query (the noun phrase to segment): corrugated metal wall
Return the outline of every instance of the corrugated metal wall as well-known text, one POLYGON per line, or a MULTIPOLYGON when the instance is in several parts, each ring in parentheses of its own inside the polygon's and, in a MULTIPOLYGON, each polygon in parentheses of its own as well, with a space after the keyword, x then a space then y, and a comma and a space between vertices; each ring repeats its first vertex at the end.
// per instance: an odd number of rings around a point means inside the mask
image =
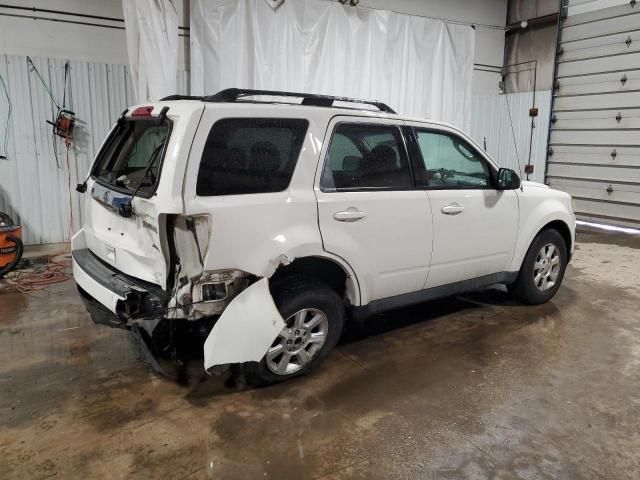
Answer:
MULTIPOLYGON (((24 226, 24 239, 27 244, 55 243, 69 240, 69 182, 71 186, 71 200, 74 216, 74 230, 80 225, 82 213, 78 195, 74 191, 75 185, 83 180, 95 154, 116 118, 128 106, 134 103, 128 68, 122 65, 70 62, 67 107, 77 113, 74 143, 69 153, 70 173, 66 165, 66 150, 61 139, 53 139, 50 125, 45 122, 52 119, 56 109, 36 74, 30 69, 25 56, 0 56, 0 73, 7 86, 12 108, 9 130, 7 160, 0 159, 0 210, 8 213, 24 226)), ((472 135, 482 146, 486 138, 487 151, 502 165, 518 171, 518 164, 506 104, 508 98, 521 167, 527 162, 529 145, 529 123, 528 110, 531 104, 531 93, 520 93, 511 95, 475 94, 473 100, 472 135)), ((538 92, 536 102, 540 109, 534 136, 532 159, 535 170, 530 180, 543 181, 550 92, 538 92)), ((51 88, 58 101, 62 101, 65 61, 57 59, 33 58, 34 64, 51 88)), ((8 104, 0 91, 0 150, 5 130, 8 104)), ((189 80, 187 71, 178 74, 178 93, 188 93, 189 80)))
POLYGON ((577 7, 587 6, 583 1, 563 0, 563 9, 568 9, 568 15, 561 17, 554 96, 553 126, 549 146, 547 181, 553 187, 567 192, 574 197, 577 219, 637 228, 640 224, 640 7, 629 1, 622 5, 610 0, 591 1, 586 11, 577 7))
MULTIPOLYGON (((532 92, 519 93, 503 95, 493 94, 475 94, 473 98, 471 135, 480 145, 484 145, 486 139, 486 151, 502 166, 520 172, 522 178, 526 178, 524 171, 524 165, 528 163, 531 126, 531 119, 528 114, 532 104, 532 92)), ((531 163, 534 167, 534 173, 528 177, 531 181, 544 182, 547 137, 548 133, 551 91, 536 92, 536 105, 540 111, 535 120, 535 125, 531 153, 531 163)))
MULTIPOLYGON (((73 145, 69 152, 69 168, 67 168, 67 151, 61 138, 53 138, 51 126, 45 122, 53 119, 56 109, 42 83, 27 62, 27 57, 1 55, 0 60, 0 74, 6 85, 11 105, 11 118, 7 127, 7 113, 9 108, 4 93, 0 90, 0 149, 3 148, 5 129, 9 128, 7 152, 0 152, 8 158, 0 160, 0 210, 9 214, 23 226, 25 244, 55 243, 69 240, 69 202, 73 203, 74 229, 78 229, 81 219, 79 197, 74 190, 76 184, 81 182, 88 171, 92 159, 115 120, 126 107, 134 103, 128 66, 70 61, 66 107, 77 114, 73 145), (72 191, 69 197, 69 183, 72 191)), ((32 58, 34 64, 60 104, 62 103, 65 61, 58 59, 32 58)), ((178 74, 178 93, 188 93, 188 72, 178 74)))

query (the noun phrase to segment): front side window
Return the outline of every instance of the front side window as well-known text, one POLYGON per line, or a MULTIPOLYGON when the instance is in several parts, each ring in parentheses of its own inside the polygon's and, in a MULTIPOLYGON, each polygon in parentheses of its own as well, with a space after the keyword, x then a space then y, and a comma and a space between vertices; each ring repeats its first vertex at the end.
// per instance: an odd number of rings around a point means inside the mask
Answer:
POLYGON ((417 142, 426 168, 428 184, 430 187, 443 188, 485 188, 491 184, 491 177, 489 167, 484 159, 463 140, 456 136, 448 133, 423 130, 416 130, 417 142))
POLYGON ((253 118, 231 118, 220 120, 213 125, 208 136, 203 152, 197 179, 196 193, 200 196, 210 196, 276 192, 288 188, 308 126, 307 120, 299 119, 253 118))
POLYGON ((154 120, 126 120, 120 125, 116 126, 103 149, 100 153, 91 175, 102 183, 123 191, 146 195, 150 195, 155 191, 159 178, 164 148, 169 136, 170 124, 168 120, 158 125, 154 120))
POLYGON ((394 126, 363 124, 354 124, 340 123, 334 130, 327 156, 321 182, 322 189, 326 191, 372 189, 410 189, 413 185, 410 169, 399 129, 394 126))

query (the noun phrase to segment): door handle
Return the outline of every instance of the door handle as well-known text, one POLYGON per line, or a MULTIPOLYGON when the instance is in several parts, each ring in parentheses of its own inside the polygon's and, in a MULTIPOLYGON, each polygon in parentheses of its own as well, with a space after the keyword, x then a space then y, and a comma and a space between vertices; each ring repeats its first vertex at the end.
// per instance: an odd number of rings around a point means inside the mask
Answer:
POLYGON ((366 214, 352 207, 344 211, 340 211, 336 212, 333 216, 335 220, 345 222, 354 222, 362 219, 366 217, 366 214))
POLYGON ((441 210, 442 213, 448 215, 456 215, 464 211, 464 207, 455 202, 448 205, 442 207, 441 210))

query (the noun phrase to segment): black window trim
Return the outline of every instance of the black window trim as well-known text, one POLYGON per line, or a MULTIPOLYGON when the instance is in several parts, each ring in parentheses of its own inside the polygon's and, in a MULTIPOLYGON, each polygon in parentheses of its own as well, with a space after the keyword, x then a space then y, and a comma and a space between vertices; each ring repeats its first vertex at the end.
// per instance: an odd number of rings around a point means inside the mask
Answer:
POLYGON ((456 132, 423 126, 410 125, 412 140, 415 144, 415 153, 421 172, 421 177, 420 181, 424 183, 420 187, 425 190, 496 190, 497 176, 498 171, 495 165, 482 154, 470 143, 456 132), (490 183, 484 187, 476 186, 457 186, 453 187, 443 186, 429 185, 426 174, 427 167, 421 152, 417 138, 417 131, 433 133, 443 135, 453 136, 461 141, 489 167, 489 171, 490 183))
MULTIPOLYGON (((346 120, 339 120, 334 124, 330 134, 330 139, 324 157, 322 167, 319 172, 319 187, 321 192, 326 193, 357 192, 388 191, 409 191, 420 190, 416 183, 416 178, 413 169, 413 163, 409 152, 404 129, 405 125, 401 123, 373 122, 368 121, 346 120), (352 125, 375 126, 390 127, 396 129, 402 141, 402 147, 410 173, 411 181, 412 185, 407 187, 364 187, 342 188, 330 188, 323 185, 323 178, 325 169, 329 160, 329 155, 336 129, 343 124, 352 125)), ((353 116, 354 119, 361 118, 369 118, 353 116)))
POLYGON ((281 193, 289 190, 297 170, 311 124, 308 117, 290 117, 262 116, 258 117, 249 115, 239 115, 234 116, 225 116, 218 118, 212 123, 206 136, 196 172, 196 180, 194 190, 195 198, 229 197, 240 195, 260 195, 281 193), (281 120, 285 121, 289 120, 300 121, 304 121, 306 124, 301 143, 291 175, 287 184, 283 189, 274 191, 264 192, 253 192, 218 195, 199 195, 197 192, 197 181, 202 165, 202 160, 206 146, 207 139, 213 129, 219 122, 225 120, 281 120))
MULTIPOLYGON (((116 125, 110 133, 103 145, 100 149, 91 168, 91 172, 90 177, 97 183, 111 190, 131 196, 133 196, 134 191, 127 188, 114 185, 99 178, 95 172, 100 159, 108 149, 115 138, 121 125, 116 125)), ((161 154, 160 161, 158 168, 158 175, 152 190, 147 192, 140 190, 136 191, 136 197, 148 199, 155 195, 160 184, 165 158, 172 132, 173 126, 173 121, 166 117, 162 123, 168 126, 167 132, 161 154)), ((132 123, 137 122, 144 123, 157 124, 158 117, 156 116, 142 118, 130 117, 125 118, 124 123, 132 123)))

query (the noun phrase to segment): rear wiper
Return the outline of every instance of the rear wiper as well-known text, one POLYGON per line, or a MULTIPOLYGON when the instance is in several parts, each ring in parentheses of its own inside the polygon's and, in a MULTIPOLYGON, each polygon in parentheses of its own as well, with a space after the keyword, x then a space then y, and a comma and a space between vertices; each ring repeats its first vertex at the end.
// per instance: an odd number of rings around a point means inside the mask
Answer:
MULTIPOLYGON (((148 175, 158 156, 161 150, 164 146, 166 137, 153 151, 149 162, 143 173, 143 174, 138 183, 129 200, 125 203, 121 205, 118 210, 120 215, 125 218, 129 218, 133 215, 132 202, 139 190, 143 185, 143 183, 148 175)), ((150 183, 153 185, 154 182, 150 183)))

